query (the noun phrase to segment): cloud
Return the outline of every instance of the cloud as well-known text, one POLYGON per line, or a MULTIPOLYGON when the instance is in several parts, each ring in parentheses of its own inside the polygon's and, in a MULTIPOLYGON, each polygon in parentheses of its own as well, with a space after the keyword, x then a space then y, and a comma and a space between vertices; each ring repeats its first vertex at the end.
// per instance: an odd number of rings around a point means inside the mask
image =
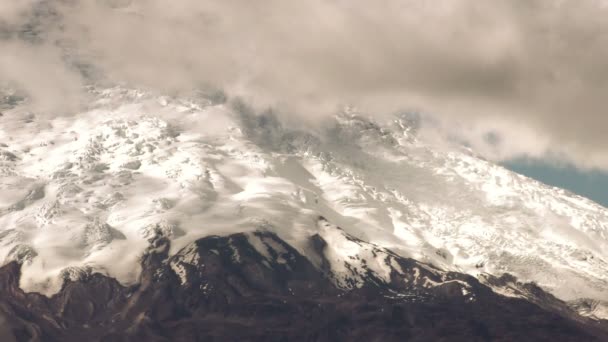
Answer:
POLYGON ((36 1, 32 0, 24 0, 22 1, 5 1, 0 4, 0 22, 4 25, 9 25, 18 22, 24 18, 33 7, 36 1))
POLYGON ((0 54, 0 78, 11 85, 26 91, 30 97, 32 109, 39 112, 46 113, 65 114, 66 111, 72 111, 77 109, 84 93, 82 89, 82 80, 78 73, 68 67, 54 48, 46 45, 34 46, 17 41, 9 42, 5 41, 2 45, 2 54, 0 54))
POLYGON ((42 114, 63 114, 77 109, 83 97, 83 81, 80 73, 67 63, 64 50, 50 39, 45 39, 45 30, 49 29, 48 24, 57 22, 53 20, 52 7, 47 6, 44 1, 33 0, 1 2, 0 7, 0 45, 1 49, 0 58, 0 86, 4 87, 8 86, 27 93, 31 109, 42 114))
MULTIPOLYGON (((46 89, 58 92, 47 84, 34 82, 37 74, 45 75, 47 82, 63 85, 61 93, 70 93, 83 83, 81 75, 66 63, 61 54, 68 51, 95 68, 107 79, 151 87, 165 91, 180 91, 197 87, 220 87, 233 96, 240 96, 261 107, 277 107, 292 120, 321 120, 341 105, 353 104, 371 113, 387 113, 404 109, 434 113, 449 133, 459 135, 488 157, 500 160, 520 155, 541 156, 551 155, 571 161, 579 166, 608 168, 608 138, 604 131, 608 124, 604 100, 608 84, 608 27, 606 2, 597 0, 511 1, 436 0, 388 0, 376 3, 360 0, 319 0, 297 1, 273 0, 180 0, 58 0, 28 2, 34 7, 44 3, 56 12, 58 18, 45 26, 43 44, 13 47, 5 56, 0 76, 18 78, 20 66, 10 74, 11 54, 16 66, 36 65, 22 84, 41 98, 62 98, 54 94, 44 94, 46 89), (490 132, 501 137, 499 142, 484 139, 490 132)), ((15 26, 29 9, 3 5, 0 16, 15 26)))

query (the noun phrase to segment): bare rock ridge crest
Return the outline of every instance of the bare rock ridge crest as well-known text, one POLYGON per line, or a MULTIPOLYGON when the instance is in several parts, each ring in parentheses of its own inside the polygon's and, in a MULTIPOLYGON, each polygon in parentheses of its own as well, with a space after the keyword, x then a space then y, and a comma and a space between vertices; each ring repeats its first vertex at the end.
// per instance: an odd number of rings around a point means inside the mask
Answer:
MULTIPOLYGON (((19 288, 20 264, 12 262, 0 269, 0 329, 6 341, 196 341, 288 341, 323 341, 381 339, 386 341, 451 339, 464 341, 517 340, 603 341, 608 337, 607 325, 578 315, 568 305, 533 285, 520 283, 507 275, 489 280, 496 287, 511 287, 526 295, 526 299, 501 296, 475 278, 460 273, 444 272, 411 259, 403 258, 387 250, 377 249, 383 256, 391 275, 388 283, 369 270, 362 274, 353 268, 351 274, 364 280, 362 287, 340 287, 330 269, 320 268, 272 232, 260 232, 221 237, 211 236, 198 240, 170 257, 168 253, 170 241, 162 236, 152 239, 150 247, 142 260, 142 272, 138 285, 126 287, 111 278, 97 273, 83 274, 76 278, 67 278, 61 290, 50 298, 34 293, 25 293, 19 288)), ((324 266, 327 243, 317 234, 307 240, 317 254, 317 262, 324 266)), ((354 243, 366 245, 363 241, 347 235, 354 243)))

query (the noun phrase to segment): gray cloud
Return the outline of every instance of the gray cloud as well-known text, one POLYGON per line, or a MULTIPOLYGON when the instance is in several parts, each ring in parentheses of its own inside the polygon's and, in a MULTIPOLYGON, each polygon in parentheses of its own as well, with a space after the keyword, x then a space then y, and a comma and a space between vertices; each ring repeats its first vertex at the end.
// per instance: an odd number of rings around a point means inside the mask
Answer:
POLYGON ((404 108, 436 114, 449 134, 458 134, 489 158, 504 159, 520 155, 541 156, 549 155, 574 162, 577 166, 608 168, 608 138, 604 131, 608 125, 604 99, 608 85, 608 27, 606 2, 598 0, 536 0, 458 1, 388 0, 375 3, 361 0, 319 0, 297 1, 273 0, 179 0, 72 0, 40 1, 31 0, 25 5, 1 5, 0 23, 15 29, 31 19, 32 8, 45 4, 57 17, 44 26, 42 43, 25 43, 11 35, 3 43, 10 47, 0 60, 0 77, 17 83, 45 103, 65 98, 77 103, 79 87, 83 84, 82 75, 66 62, 66 50, 92 66, 108 79, 147 86, 165 91, 177 91, 204 86, 222 87, 232 96, 240 96, 261 107, 276 106, 284 113, 297 113, 289 119, 311 118, 320 120, 343 104, 354 104, 368 112, 387 113, 404 108), (488 131, 501 136, 500 142, 487 143, 488 131))
POLYGON ((69 69, 53 47, 45 45, 33 46, 16 41, 2 43, 2 54, 0 54, 0 76, 8 84, 28 92, 34 110, 42 112, 59 112, 56 114, 65 114, 65 112, 76 110, 83 95, 81 78, 77 72, 69 69))
POLYGON ((35 0, 24 0, 22 1, 16 1, 4 2, 0 3, 0 23, 5 24, 13 24, 22 20, 30 11, 35 3, 35 0))

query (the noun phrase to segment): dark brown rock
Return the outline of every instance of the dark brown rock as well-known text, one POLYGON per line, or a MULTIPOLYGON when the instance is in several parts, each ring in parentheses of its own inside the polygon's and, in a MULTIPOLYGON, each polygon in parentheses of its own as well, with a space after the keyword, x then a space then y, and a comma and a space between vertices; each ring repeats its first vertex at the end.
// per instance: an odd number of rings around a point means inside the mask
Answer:
MULTIPOLYGON (((115 280, 96 273, 75 281, 67 280, 60 292, 50 298, 35 294, 26 294, 19 287, 20 265, 14 262, 0 268, 0 338, 4 341, 405 341, 608 341, 608 336, 601 323, 578 317, 563 303, 536 287, 528 289, 535 301, 499 296, 474 278, 464 274, 431 272, 414 260, 394 256, 404 274, 393 271, 389 284, 371 276, 362 287, 352 290, 335 288, 327 263, 322 271, 288 244, 272 233, 255 233, 257 238, 279 247, 281 251, 269 249, 270 257, 262 255, 250 244, 247 235, 239 234, 226 237, 208 237, 197 241, 171 258, 167 256, 169 241, 161 237, 151 242, 151 249, 142 259, 142 274, 138 286, 124 287, 115 280), (414 267, 418 268, 419 275, 441 284, 433 287, 421 286, 412 276, 414 267), (463 286, 468 294, 463 296, 463 286)), ((318 253, 321 261, 325 242, 320 236, 313 236, 310 243, 318 253)), ((515 279, 495 278, 496 287, 502 281, 515 279)))

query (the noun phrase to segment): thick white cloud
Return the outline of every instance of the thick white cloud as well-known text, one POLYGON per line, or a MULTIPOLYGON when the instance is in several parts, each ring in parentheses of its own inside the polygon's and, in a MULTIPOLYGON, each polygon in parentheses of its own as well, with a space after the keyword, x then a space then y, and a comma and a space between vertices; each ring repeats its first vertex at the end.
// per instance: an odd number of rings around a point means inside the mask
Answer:
MULTIPOLYGON (((608 138, 604 131, 608 125, 604 99, 608 86, 608 23, 606 2, 597 0, 457 1, 390 0, 375 2, 360 0, 255 1, 241 0, 87 0, 79 1, 30 1, 49 5, 58 15, 45 26, 45 45, 37 45, 28 53, 16 48, 15 65, 36 65, 29 74, 21 77, 20 66, 11 71, 9 55, 0 66, 0 76, 16 80, 39 98, 56 98, 55 93, 48 97, 44 90, 58 90, 36 81, 38 74, 67 86, 60 91, 69 93, 80 85, 80 76, 62 63, 61 55, 67 48, 98 68, 110 79, 175 91, 206 85, 224 88, 233 96, 242 96, 262 106, 278 106, 282 112, 295 113, 296 117, 319 120, 342 104, 354 104, 370 112, 384 113, 399 109, 411 109, 435 113, 450 133, 460 135, 489 157, 499 159, 524 154, 539 156, 550 154, 575 162, 579 166, 608 168, 608 138), (498 143, 488 144, 485 138, 489 130, 502 136, 498 143), (51 64, 55 66, 53 73, 45 72, 51 64)), ((32 10, 3 5, 0 16, 13 27, 32 10)))

